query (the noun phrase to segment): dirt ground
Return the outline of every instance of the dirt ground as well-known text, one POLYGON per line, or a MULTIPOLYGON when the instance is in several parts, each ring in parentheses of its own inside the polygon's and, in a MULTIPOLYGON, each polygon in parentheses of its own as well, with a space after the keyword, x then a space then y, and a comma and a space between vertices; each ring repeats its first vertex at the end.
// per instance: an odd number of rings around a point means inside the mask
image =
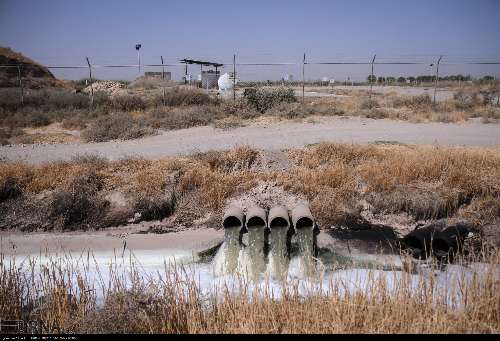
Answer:
MULTIPOLYGON (((428 95, 432 98, 434 94, 434 88, 430 87, 415 87, 393 86, 383 86, 377 85, 372 88, 374 94, 384 94, 395 93, 399 95, 412 96, 428 95)), ((335 96, 336 91, 369 91, 371 87, 367 85, 359 86, 347 86, 339 85, 341 86, 310 88, 306 88, 305 96, 313 96, 314 92, 321 93, 330 93, 335 96)), ((436 93, 436 101, 445 101, 453 98, 453 96, 456 91, 449 89, 438 89, 436 93)), ((298 89, 297 96, 303 94, 298 89)))
POLYGON ((26 233, 7 231, 0 231, 0 254, 7 255, 26 255, 42 253, 65 253, 70 252, 79 253, 84 252, 115 251, 119 252, 125 247, 129 250, 154 250, 167 249, 200 251, 211 247, 220 242, 223 236, 223 231, 208 228, 180 231, 174 233, 160 234, 149 234, 140 232, 146 230, 145 225, 130 226, 91 232, 39 233, 26 233))
POLYGON ((192 128, 166 132, 159 135, 135 140, 98 143, 66 143, 4 146, 0 147, 0 160, 21 161, 32 163, 40 163, 57 160, 68 160, 78 155, 99 155, 113 160, 129 156, 139 156, 149 158, 154 158, 215 150, 227 150, 238 145, 247 145, 257 148, 268 150, 303 147, 308 145, 326 141, 336 142, 371 143, 379 141, 409 144, 430 145, 434 144, 479 147, 490 147, 500 145, 500 124, 486 124, 472 120, 462 123, 413 123, 383 119, 378 120, 358 117, 318 117, 313 120, 277 122, 260 122, 230 130, 217 129, 210 126, 192 128))

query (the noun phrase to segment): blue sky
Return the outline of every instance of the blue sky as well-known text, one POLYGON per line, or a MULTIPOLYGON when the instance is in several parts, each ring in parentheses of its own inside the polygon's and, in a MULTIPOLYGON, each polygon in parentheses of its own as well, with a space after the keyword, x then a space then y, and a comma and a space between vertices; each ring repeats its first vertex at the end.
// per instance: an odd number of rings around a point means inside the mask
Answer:
MULTIPOLYGON (((169 63, 185 57, 230 62, 235 52, 240 62, 299 62, 306 51, 308 61, 348 60, 368 61, 375 52, 380 60, 406 60, 431 62, 443 53, 447 62, 459 62, 473 59, 500 60, 500 1, 494 0, 384 0, 370 1, 364 0, 254 1, 146 1, 46 0, 42 1, 0 0, 0 45, 11 47, 46 65, 83 65, 87 56, 96 64, 120 63, 133 64, 138 62, 134 45, 139 42, 143 45, 141 52, 142 63, 159 63, 161 54, 169 63)), ((341 80, 349 76, 355 79, 365 78, 369 71, 368 66, 307 66, 306 78, 330 77, 341 80)), ((246 67, 239 70, 242 78, 267 79, 290 73, 299 78, 299 68, 288 66, 276 67, 246 67)), ((500 76, 500 66, 450 66, 443 66, 443 73, 458 73, 477 75, 492 74, 500 76)), ((375 74, 390 75, 428 74, 433 72, 429 66, 408 67, 378 66, 375 74)), ((135 76, 136 70, 100 70, 95 70, 101 78, 130 78, 135 76)), ((58 74, 64 77, 77 78, 85 76, 85 71, 65 71, 58 74)), ((182 70, 173 68, 174 77, 179 77, 182 70)), ((194 74, 199 73, 199 69, 194 67, 189 71, 194 74)))

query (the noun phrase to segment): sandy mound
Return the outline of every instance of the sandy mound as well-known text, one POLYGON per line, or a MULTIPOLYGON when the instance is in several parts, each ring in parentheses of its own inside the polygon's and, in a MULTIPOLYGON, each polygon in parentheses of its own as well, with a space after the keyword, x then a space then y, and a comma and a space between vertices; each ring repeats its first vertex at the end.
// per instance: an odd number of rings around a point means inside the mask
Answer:
POLYGON ((307 200, 303 197, 286 192, 283 188, 275 183, 271 182, 260 181, 256 186, 249 191, 236 197, 227 200, 226 206, 236 206, 245 209, 251 206, 256 205, 265 208, 270 208, 276 205, 283 205, 291 209, 301 203, 307 204, 307 200))

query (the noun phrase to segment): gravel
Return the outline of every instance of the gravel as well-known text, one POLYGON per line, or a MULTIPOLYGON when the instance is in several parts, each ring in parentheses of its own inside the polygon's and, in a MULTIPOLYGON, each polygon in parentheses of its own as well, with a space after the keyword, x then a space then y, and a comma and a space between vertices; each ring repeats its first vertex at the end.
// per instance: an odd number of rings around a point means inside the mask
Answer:
POLYGON ((171 131, 155 136, 126 141, 113 141, 101 143, 82 143, 48 144, 28 146, 0 146, 0 160, 5 159, 13 161, 26 161, 30 163, 39 163, 56 160, 68 160, 77 155, 86 155, 93 154, 112 159, 117 159, 129 156, 139 156, 149 158, 154 158, 214 150, 226 150, 238 145, 247 145, 266 150, 276 150, 301 147, 325 141, 355 143, 370 143, 379 141, 426 145, 438 144, 445 145, 484 147, 500 146, 500 124, 486 124, 473 120, 461 124, 451 123, 413 123, 383 119, 379 120, 356 117, 348 118, 338 118, 318 118, 316 123, 292 122, 264 123, 251 125, 230 130, 222 130, 207 126, 171 131))

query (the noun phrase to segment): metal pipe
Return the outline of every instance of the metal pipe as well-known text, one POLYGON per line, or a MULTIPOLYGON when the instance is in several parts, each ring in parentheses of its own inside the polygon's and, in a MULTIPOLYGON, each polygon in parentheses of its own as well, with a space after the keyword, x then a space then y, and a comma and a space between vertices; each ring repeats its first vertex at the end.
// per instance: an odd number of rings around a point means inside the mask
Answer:
POLYGON ((268 220, 270 229, 279 228, 289 228, 290 226, 290 222, 287 208, 281 205, 277 205, 279 206, 274 206, 269 212, 268 220))
POLYGON ((246 218, 247 216, 246 223, 246 227, 247 229, 258 228, 263 228, 267 227, 267 216, 266 212, 263 208, 256 206, 252 206, 254 207, 250 207, 247 211, 246 218))
POLYGON ((295 229, 301 229, 305 228, 310 229, 314 229, 315 225, 314 219, 310 210, 308 206, 302 204, 295 207, 291 212, 292 222, 295 229))

